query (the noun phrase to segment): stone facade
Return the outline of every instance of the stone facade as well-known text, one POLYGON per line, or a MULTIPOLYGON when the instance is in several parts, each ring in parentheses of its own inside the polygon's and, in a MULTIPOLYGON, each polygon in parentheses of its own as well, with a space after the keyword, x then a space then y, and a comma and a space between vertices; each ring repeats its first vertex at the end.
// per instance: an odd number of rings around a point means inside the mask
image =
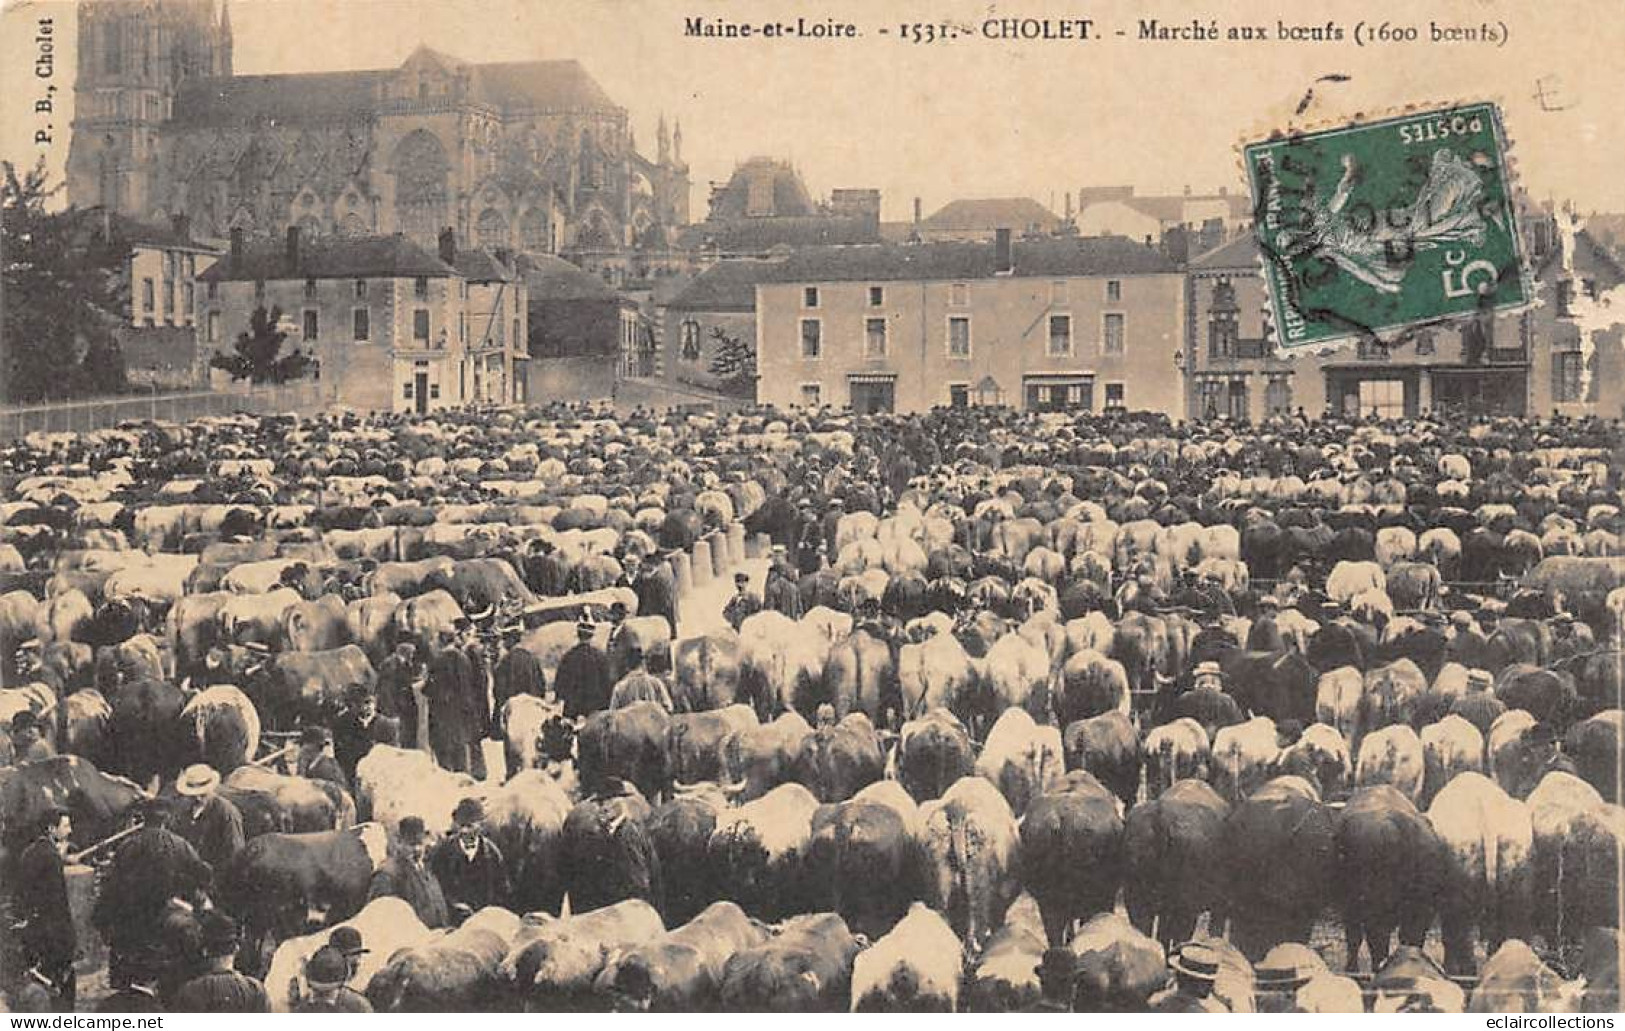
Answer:
POLYGON ((669 137, 662 121, 656 160, 638 153, 625 111, 574 60, 472 64, 421 46, 399 68, 352 72, 234 77, 229 16, 213 12, 213 0, 150 0, 141 4, 95 0, 81 4, 76 118, 68 165, 69 200, 151 219, 187 214, 200 234, 223 238, 232 227, 268 237, 298 225, 307 237, 403 233, 431 249, 445 226, 476 246, 621 259, 640 248, 663 252, 675 227, 688 223, 689 179, 681 154, 681 130, 669 137))

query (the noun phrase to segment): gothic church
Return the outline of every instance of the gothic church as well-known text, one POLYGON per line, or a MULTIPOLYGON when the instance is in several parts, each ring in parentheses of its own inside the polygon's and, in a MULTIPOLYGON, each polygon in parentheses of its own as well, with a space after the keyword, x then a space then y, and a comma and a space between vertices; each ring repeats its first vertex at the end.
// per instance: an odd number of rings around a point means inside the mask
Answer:
POLYGON ((630 254, 664 249, 688 218, 689 181, 679 124, 670 135, 662 118, 653 162, 638 153, 627 116, 578 62, 567 60, 475 64, 420 46, 399 68, 328 73, 234 76, 230 12, 213 0, 86 0, 80 4, 75 118, 67 171, 69 200, 157 223, 185 215, 196 235, 224 239, 234 227, 250 235, 277 235, 294 225, 305 235, 405 234, 432 249, 445 226, 478 247, 564 255, 589 268, 624 264, 630 254))

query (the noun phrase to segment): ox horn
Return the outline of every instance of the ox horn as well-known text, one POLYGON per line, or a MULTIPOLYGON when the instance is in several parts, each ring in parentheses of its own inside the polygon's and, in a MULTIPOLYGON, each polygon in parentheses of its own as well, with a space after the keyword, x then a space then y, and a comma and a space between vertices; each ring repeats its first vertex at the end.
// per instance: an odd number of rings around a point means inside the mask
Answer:
POLYGON ((737 781, 728 783, 722 783, 718 785, 720 790, 726 795, 730 797, 736 796, 744 792, 748 782, 745 778, 737 781))

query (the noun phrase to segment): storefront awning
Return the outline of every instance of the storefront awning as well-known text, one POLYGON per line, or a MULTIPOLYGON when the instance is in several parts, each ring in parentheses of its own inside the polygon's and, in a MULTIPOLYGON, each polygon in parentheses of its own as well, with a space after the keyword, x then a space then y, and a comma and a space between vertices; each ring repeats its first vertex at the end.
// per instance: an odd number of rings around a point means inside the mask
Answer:
POLYGON ((1049 384, 1066 384, 1079 383, 1093 380, 1096 375, 1092 372, 1080 371, 1076 372, 1034 372, 1022 373, 1023 382, 1049 384))
POLYGON ((847 375, 849 383, 894 383, 898 377, 896 372, 852 372, 847 375))

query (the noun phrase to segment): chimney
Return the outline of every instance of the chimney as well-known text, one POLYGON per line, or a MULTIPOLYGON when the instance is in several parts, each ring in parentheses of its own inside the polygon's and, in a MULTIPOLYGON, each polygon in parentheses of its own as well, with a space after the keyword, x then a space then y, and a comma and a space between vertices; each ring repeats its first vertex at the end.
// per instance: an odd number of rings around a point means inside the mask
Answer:
POLYGON ((509 266, 512 255, 508 248, 504 247, 499 247, 494 251, 494 255, 498 262, 506 267, 509 266))
POLYGON ((286 235, 286 258, 290 271, 298 272, 301 266, 300 243, 300 231, 298 226, 289 226, 286 235))
POLYGON ((1013 270, 1012 229, 1002 227, 996 229, 995 242, 995 274, 1010 274, 1013 270))
POLYGON ((456 258, 455 232, 451 227, 441 229, 438 240, 439 258, 448 265, 454 265, 456 258))
POLYGON ((233 270, 238 269, 242 266, 244 246, 244 232, 241 226, 230 228, 230 259, 233 270))
POLYGON ((922 223, 922 202, 920 197, 913 198, 913 221, 916 228, 922 223))
POLYGON ((188 215, 182 213, 172 216, 172 223, 175 234, 182 242, 190 242, 191 238, 190 229, 190 220, 188 215))

